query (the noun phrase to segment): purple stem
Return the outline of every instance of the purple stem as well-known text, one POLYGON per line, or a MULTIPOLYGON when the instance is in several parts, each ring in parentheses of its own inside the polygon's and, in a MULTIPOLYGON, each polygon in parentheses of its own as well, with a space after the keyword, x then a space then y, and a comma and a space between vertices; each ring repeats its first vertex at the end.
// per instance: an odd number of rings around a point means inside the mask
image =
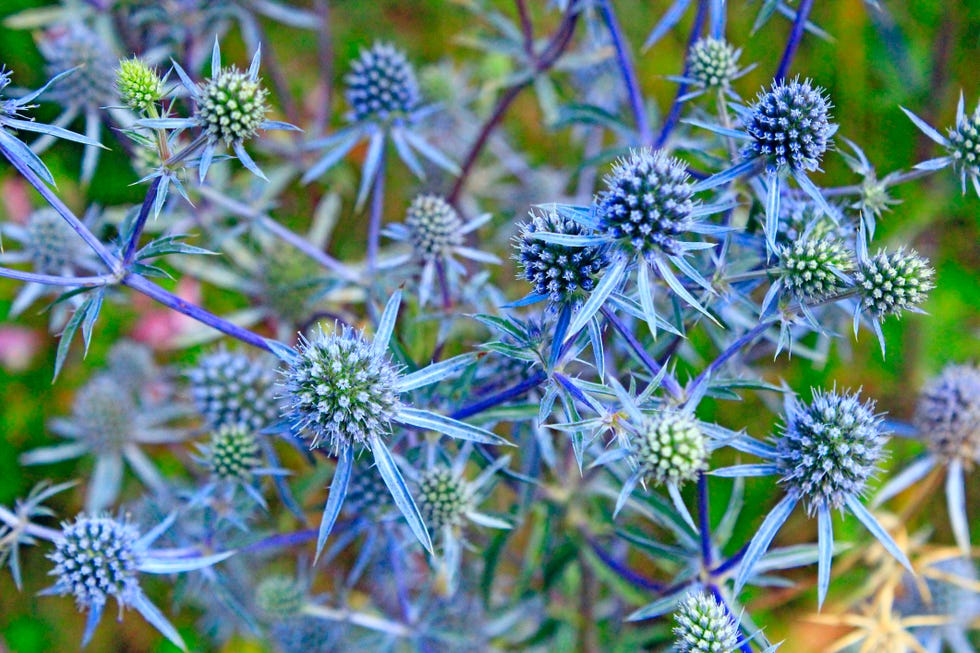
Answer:
POLYGON ((625 565, 619 561, 609 552, 602 548, 598 542, 589 536, 587 540, 594 553, 603 563, 619 576, 628 582, 640 588, 658 593, 663 591, 665 586, 661 583, 653 581, 630 569, 625 565))
POLYGON ((151 210, 156 200, 162 177, 157 177, 152 182, 148 190, 140 209, 137 219, 130 236, 126 244, 123 255, 123 266, 128 267, 132 262, 136 252, 136 248, 139 242, 147 221, 151 210))
POLYGON ((241 553, 254 553, 274 548, 287 547, 293 546, 315 540, 317 536, 317 529, 304 529, 296 532, 272 535, 240 549, 241 553))
POLYGON ((610 0, 600 0, 600 10, 611 37, 616 54, 616 59, 625 83, 641 144, 650 146, 654 140, 647 116, 634 65, 627 47, 623 33, 613 10, 610 0))
POLYGON ((451 414, 451 418, 459 420, 469 417, 523 395, 546 380, 547 376, 544 372, 539 370, 529 378, 519 384, 487 398, 464 407, 451 414))
POLYGON ((694 394, 701 384, 707 381, 707 379, 725 363, 735 355, 745 346, 752 342, 763 333, 771 326, 772 322, 768 320, 757 325, 736 340, 717 358, 706 368, 699 375, 691 385, 690 393, 694 394))
POLYGON ((0 276, 21 281, 53 286, 74 287, 97 287, 111 284, 116 278, 112 275, 89 276, 83 277, 69 277, 41 274, 0 267, 0 276))
POLYGON ((710 572, 714 576, 719 576, 725 574, 739 564, 747 551, 749 545, 747 543, 734 555, 725 561, 713 570, 710 572))
MULTIPOLYGON (((679 120, 682 108, 681 98, 688 92, 688 84, 682 82, 679 86, 669 113, 656 140, 655 147, 660 148, 664 146, 679 120)), ((708 0, 698 0, 698 7, 686 49, 687 54, 700 36, 706 19, 708 0)), ((683 72, 686 77, 689 68, 686 54, 683 72)))
POLYGON ((703 561, 703 567, 709 570, 713 563, 713 558, 710 525, 710 510, 708 494, 707 477, 706 473, 700 472, 698 476, 697 486, 699 523, 701 552, 703 561))
POLYGON ((267 343, 266 339, 253 332, 238 326, 219 317, 195 305, 190 303, 154 284, 139 275, 130 274, 122 279, 122 284, 136 290, 162 304, 230 336, 271 353, 275 353, 271 346, 267 343))
MULTIPOLYGON (((621 335, 640 360, 648 369, 655 376, 661 372, 662 366, 649 355, 627 326, 607 306, 600 309, 603 315, 607 320, 621 335)), ((669 372, 664 374, 661 385, 674 397, 678 399, 683 398, 684 392, 680 385, 669 372)))
POLYGON ((372 194, 368 233, 367 252, 367 274, 369 279, 373 280, 376 269, 382 219, 383 215, 385 163, 385 156, 382 152, 376 175, 372 194))
POLYGON ((813 4, 813 0, 801 0, 800 4, 797 10, 791 33, 774 79, 778 82, 785 79, 796 53, 803 36, 805 29, 813 4))
MULTIPOLYGON (((752 635, 745 630, 740 622, 739 616, 734 613, 721 593, 719 588, 712 582, 709 586, 710 591, 718 603, 724 607, 733 623, 739 624, 739 628, 743 630, 748 635, 752 635)), ((748 639, 744 639, 739 648, 742 653, 752 653, 752 649, 748 639)))

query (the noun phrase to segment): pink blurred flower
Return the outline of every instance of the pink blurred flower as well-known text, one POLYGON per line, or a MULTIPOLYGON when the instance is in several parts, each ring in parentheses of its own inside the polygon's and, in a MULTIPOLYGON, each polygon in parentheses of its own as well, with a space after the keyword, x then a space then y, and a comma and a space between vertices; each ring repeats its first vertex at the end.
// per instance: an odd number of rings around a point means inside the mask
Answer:
POLYGON ((38 331, 18 326, 0 326, 0 366, 10 372, 19 372, 28 369, 41 348, 43 341, 42 335, 38 331))

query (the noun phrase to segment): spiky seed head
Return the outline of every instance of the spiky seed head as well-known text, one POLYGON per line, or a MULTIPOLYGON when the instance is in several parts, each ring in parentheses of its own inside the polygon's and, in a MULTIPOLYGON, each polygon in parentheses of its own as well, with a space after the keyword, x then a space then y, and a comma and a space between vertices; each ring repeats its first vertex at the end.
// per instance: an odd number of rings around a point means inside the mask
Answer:
POLYGON ((255 588, 255 603, 261 614, 270 621, 275 621, 293 619, 300 616, 303 608, 307 601, 307 592, 304 584, 294 577, 285 575, 275 575, 264 578, 255 588))
POLYGON ((410 232, 412 246, 417 256, 423 261, 438 260, 446 257, 452 249, 463 244, 462 221, 456 211, 441 195, 419 195, 411 203, 406 213, 406 225, 410 232))
POLYGON ((38 46, 47 61, 46 72, 50 78, 72 68, 76 70, 59 81, 51 88, 51 97, 65 106, 81 106, 89 108, 98 108, 118 103, 115 83, 118 60, 108 45, 98 34, 79 23, 74 23, 67 27, 54 29, 46 33, 38 46))
POLYGON ((222 349, 202 357, 196 366, 188 372, 193 400, 197 409, 211 428, 217 431, 226 426, 240 426, 252 432, 259 432, 277 422, 280 416, 280 407, 275 395, 276 371, 271 361, 265 358, 253 359, 246 354, 222 349))
POLYGON ((731 653, 736 650, 739 640, 739 628, 726 609, 710 594, 700 591, 689 594, 680 604, 674 616, 675 625, 674 630, 676 650, 680 653, 731 653))
POLYGON ((874 401, 861 402, 857 393, 814 390, 811 404, 805 404, 794 398, 790 404, 781 433, 776 439, 777 461, 782 473, 782 480, 789 488, 807 500, 809 512, 813 513, 820 504, 838 509, 843 506, 846 498, 861 496, 868 480, 876 471, 883 456, 883 446, 886 440, 882 430, 882 418, 874 413, 874 401))
POLYGON ((725 40, 706 37, 697 41, 692 47, 688 57, 688 77, 694 80, 700 85, 708 89, 727 88, 738 73, 738 59, 740 52, 725 40))
POLYGON ((980 462, 980 368, 973 365, 948 365, 939 375, 927 381, 920 392, 914 417, 914 423, 934 454, 947 461, 957 459, 971 469, 975 462, 980 462))
POLYGON ((472 492, 466 480, 453 474, 452 470, 447 467, 435 467, 422 474, 419 480, 418 506, 423 517, 430 530, 437 531, 447 526, 456 528, 462 525, 472 502, 472 492))
POLYGON ((336 453, 349 446, 364 445, 374 438, 387 436, 390 431, 390 421, 398 411, 399 401, 396 386, 399 372, 386 352, 376 352, 361 333, 345 325, 329 334, 319 327, 311 339, 301 338, 298 357, 283 373, 281 383, 286 413, 296 427, 311 438, 310 448, 325 447, 336 453))
POLYGON ((392 504, 391 495, 380 474, 376 473, 362 465, 355 464, 351 477, 344 503, 344 509, 352 515, 373 517, 392 504))
POLYGON ((666 409, 648 417, 638 427, 633 449, 639 472, 644 479, 655 484, 673 483, 678 485, 696 478, 698 473, 707 468, 708 451, 706 437, 696 420, 689 414, 673 409, 666 409))
POLYGON ((650 255, 662 252, 671 255, 679 253, 677 237, 688 228, 694 206, 693 189, 684 163, 669 156, 665 151, 642 148, 619 160, 605 179, 606 190, 600 194, 598 208, 602 226, 608 236, 619 242, 621 247, 639 255, 650 255))
POLYGON ((372 120, 382 121, 409 113, 415 109, 420 101, 418 85, 414 70, 403 53, 390 44, 378 42, 369 49, 362 49, 360 56, 351 63, 351 71, 345 78, 347 86, 345 94, 355 121, 372 120))
POLYGON ((140 535, 132 525, 106 516, 90 516, 82 513, 72 522, 63 522, 61 536, 55 542, 55 551, 48 556, 55 564, 52 575, 56 576, 55 589, 63 595, 70 593, 74 594, 79 609, 101 608, 112 595, 121 606, 129 604, 139 595, 138 574, 141 556, 135 545, 140 535))
POLYGON ((269 110, 267 99, 267 90, 263 88, 259 81, 251 78, 248 74, 233 66, 220 70, 217 76, 202 83, 198 91, 199 98, 194 116, 198 124, 211 142, 223 141, 228 146, 246 141, 252 138, 260 128, 269 110))
POLYGON ((762 158, 769 170, 806 171, 817 170, 835 128, 830 122, 830 102, 823 89, 812 85, 809 79, 801 82, 797 79, 790 82, 774 82, 769 90, 760 93, 746 125, 746 131, 753 139, 746 149, 746 156, 762 158))
POLYGON ((107 354, 107 368, 111 375, 124 386, 129 388, 136 393, 143 387, 158 381, 159 369, 148 346, 128 339, 114 343, 107 354))
POLYGON ((828 238, 814 238, 806 237, 798 240, 790 246, 780 246, 779 251, 781 276, 786 286, 797 299, 804 302, 817 302, 838 295, 848 287, 846 275, 853 267, 852 257, 842 242, 828 238))
POLYGON ((32 213, 28 218, 27 227, 28 239, 25 245, 26 252, 30 257, 34 271, 41 274, 59 275, 72 268, 85 251, 84 242, 59 214, 52 209, 41 209, 32 213))
POLYGON ((880 318, 914 309, 926 299, 926 293, 934 287, 933 279, 934 273, 928 262, 914 251, 901 248, 894 251, 879 250, 875 256, 859 262, 854 274, 855 282, 860 292, 862 309, 876 318, 880 318))
POLYGON ((212 435, 209 448, 208 464, 215 477, 222 480, 232 481, 251 482, 253 471, 261 464, 259 443, 254 432, 240 425, 225 425, 212 435))
POLYGON ((515 258, 520 268, 520 277, 532 284, 534 293, 548 296, 549 308, 555 309, 564 305, 578 306, 595 287, 598 274, 605 267, 607 260, 603 246, 573 247, 547 242, 535 238, 536 233, 554 233, 564 235, 589 235, 591 231, 573 220, 561 217, 555 209, 540 209, 529 212, 529 220, 519 225, 519 232, 514 244, 516 252, 515 258))
POLYGON ((116 84, 117 90, 124 103, 134 111, 147 111, 158 101, 163 97, 163 83, 156 70, 137 57, 120 61, 116 74, 116 84))
MULTIPOLYGON (((835 216, 829 216, 808 197, 800 197, 794 194, 783 194, 780 200, 779 213, 776 241, 778 245, 791 245, 805 235, 812 238, 830 238, 852 244, 856 234, 853 223, 847 219, 843 212, 838 210, 836 206, 830 205, 835 211, 835 216)), ((764 220, 764 215, 760 212, 760 222, 764 220)))
POLYGON ((955 164, 960 167, 966 176, 976 179, 980 176, 980 101, 972 114, 965 114, 955 127, 949 128, 947 138, 949 142, 948 153, 953 159, 955 164))
POLYGON ((74 422, 85 441, 93 452, 98 454, 117 453, 132 439, 138 415, 133 393, 108 374, 98 374, 88 381, 79 391, 74 400, 73 407, 74 422))

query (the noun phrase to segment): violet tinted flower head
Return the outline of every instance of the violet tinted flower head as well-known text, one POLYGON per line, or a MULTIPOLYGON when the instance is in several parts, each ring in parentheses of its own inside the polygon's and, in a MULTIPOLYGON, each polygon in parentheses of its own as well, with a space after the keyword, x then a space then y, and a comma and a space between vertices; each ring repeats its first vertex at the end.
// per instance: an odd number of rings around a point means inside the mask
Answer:
POLYGON ((790 401, 782 432, 776 439, 777 461, 784 483, 790 491, 805 499, 811 515, 821 505, 837 509, 842 508, 848 498, 860 497, 864 493, 867 482, 877 470, 884 455, 883 446, 886 440, 882 428, 882 418, 874 413, 874 401, 861 403, 857 393, 814 390, 812 400, 808 405, 795 398, 790 401))
POLYGON ((680 604, 674 615, 675 649, 680 653, 732 653, 739 646, 739 628, 725 607, 716 600, 714 596, 703 591, 690 593, 680 604))
POLYGON ((562 235, 588 235, 591 230, 575 221, 561 216, 554 208, 530 211, 530 220, 519 224, 519 232, 514 242, 516 253, 515 257, 520 267, 520 276, 533 285, 532 293, 548 298, 549 308, 553 309, 566 305, 577 306, 594 289, 598 275, 607 263, 604 246, 599 245, 584 247, 573 247, 534 238, 536 233, 544 232, 562 235))
POLYGON ((830 138, 836 129, 830 122, 830 102, 823 88, 813 86, 809 79, 800 82, 798 78, 790 82, 775 81, 769 90, 760 93, 748 119, 746 130, 752 139, 746 150, 747 156, 762 158, 769 170, 787 170, 797 172, 818 170, 823 155, 830 143, 830 138))
POLYGON ((118 99, 115 83, 118 60, 102 37, 80 22, 53 29, 45 34, 38 46, 47 62, 46 71, 52 77, 69 70, 75 69, 73 73, 63 78, 52 86, 51 96, 66 107, 75 106, 98 108, 116 103, 118 99))
POLYGON ((611 173, 605 177, 606 190, 600 194, 598 208, 602 229, 625 249, 639 255, 649 255, 661 252, 672 255, 681 253, 677 238, 687 230, 695 205, 693 188, 684 163, 669 156, 665 151, 642 148, 631 153, 629 157, 617 161, 611 173))
POLYGON ((445 466, 437 466, 422 473, 419 479, 418 502, 420 510, 428 526, 434 530, 441 530, 445 527, 456 528, 463 524, 467 514, 472 507, 473 495, 468 482, 460 476, 453 473, 453 470, 445 466))
POLYGON ((226 426, 242 426, 256 433, 280 421, 279 403, 275 395, 276 369, 268 358, 253 358, 244 353, 221 349, 205 356, 187 373, 191 383, 191 395, 198 410, 212 429, 218 430, 226 426))
POLYGON ((698 423, 691 415, 679 410, 668 409, 653 414, 637 426, 632 452, 637 464, 637 470, 641 477, 655 484, 679 484, 696 479, 698 473, 707 468, 708 447, 706 437, 698 423))
POLYGON ((415 72, 404 53, 388 43, 377 42, 368 49, 362 49, 359 58, 352 61, 350 73, 345 77, 346 86, 345 95, 355 121, 374 120, 382 121, 412 112, 420 102, 420 95, 415 72))
POLYGON ((463 245, 462 221, 457 212, 443 197, 436 195, 419 195, 412 201, 406 213, 405 225, 409 228, 411 243, 416 254, 422 261, 440 260, 449 255, 452 249, 463 245))
POLYGON ((738 59, 741 52, 723 39, 717 39, 709 36, 696 41, 692 47, 688 56, 688 77, 694 80, 701 86, 708 89, 726 89, 738 74, 738 59))
POLYGON ((914 422, 919 432, 935 455, 946 461, 958 459, 968 468, 980 460, 980 368, 974 365, 948 365, 939 375, 927 381, 920 392, 915 411, 914 422))
POLYGON ((364 334, 345 325, 332 332, 326 332, 320 326, 309 339, 302 337, 295 362, 284 372, 282 382, 286 404, 285 412, 296 427, 311 437, 311 448, 323 447, 335 453, 354 445, 363 445, 374 438, 385 437, 390 433, 390 423, 400 404, 396 388, 399 372, 386 350, 379 351, 365 340, 364 334))
POLYGON ((857 268, 853 274, 861 297, 860 308, 869 313, 875 320, 892 315, 898 315, 905 311, 914 310, 925 300, 927 292, 934 287, 934 272, 926 260, 913 251, 902 248, 892 251, 880 250, 873 257, 859 256, 857 268))
POLYGON ((804 237, 787 246, 781 246, 779 252, 781 279, 796 299, 809 303, 818 302, 835 296, 841 293, 848 287, 849 279, 846 274, 853 266, 853 258, 841 241, 830 238, 820 238, 804 237))

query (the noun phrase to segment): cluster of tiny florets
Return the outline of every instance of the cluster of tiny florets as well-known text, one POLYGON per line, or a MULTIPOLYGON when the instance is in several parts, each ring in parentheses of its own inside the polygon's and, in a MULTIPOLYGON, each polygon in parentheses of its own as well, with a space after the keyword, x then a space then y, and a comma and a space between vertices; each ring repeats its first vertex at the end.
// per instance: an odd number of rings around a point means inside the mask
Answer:
POLYGON ((607 261, 603 246, 574 247, 546 242, 535 237, 535 233, 553 233, 565 235, 588 235, 590 230, 571 219, 563 218, 554 210, 530 211, 530 220, 519 225, 520 230, 515 243, 517 261, 520 267, 520 276, 533 285, 535 294, 547 295, 551 307, 569 304, 574 306, 582 302, 586 296, 595 286, 599 272, 605 267, 607 261))
POLYGON ((767 168, 776 170, 811 171, 818 169, 822 156, 828 147, 834 128, 829 121, 830 102, 822 88, 812 86, 810 80, 774 83, 769 91, 760 93, 745 129, 753 139, 745 152, 749 156, 764 158, 767 168))
POLYGON ((949 154, 957 165, 961 166, 967 175, 975 179, 980 177, 980 102, 973 113, 964 115, 955 127, 948 129, 947 139, 949 143, 948 150, 949 154))
POLYGON ((117 453, 133 436, 138 413, 132 391, 123 387, 112 377, 106 374, 99 374, 94 377, 80 389, 73 402, 73 420, 84 437, 85 441, 95 453, 117 453))
POLYGON ((970 629, 969 624, 980 616, 980 594, 974 589, 979 581, 976 564, 971 557, 953 556, 933 563, 922 569, 922 574, 916 578, 906 574, 903 578, 903 592, 896 597, 895 608, 902 616, 919 616, 934 615, 944 617, 937 626, 941 628, 945 626, 954 629, 970 629))
POLYGON ((648 255, 663 252, 671 255, 680 252, 676 237, 686 230, 694 207, 693 188, 684 164, 661 150, 654 151, 645 148, 634 152, 627 158, 619 160, 605 180, 606 190, 599 197, 599 211, 602 227, 611 238, 621 242, 623 246, 639 255, 648 255))
POLYGON ((676 650, 680 653, 730 653, 736 650, 739 642, 739 628, 726 609, 712 596, 704 592, 691 593, 679 606, 674 616, 675 624, 674 632, 676 650))
POLYGON ((655 484, 673 483, 678 484, 695 479, 698 473, 706 469, 708 453, 706 438, 698 423, 691 415, 675 410, 664 410, 649 417, 638 426, 633 451, 639 472, 643 478, 655 484))
POLYGON ((61 104, 100 108, 117 102, 115 82, 118 61, 102 38, 86 27, 76 24, 63 29, 53 30, 45 35, 40 48, 47 61, 46 67, 49 78, 74 68, 72 73, 61 80, 52 88, 52 94, 61 104))
POLYGON ((438 260, 447 256, 453 248, 463 245, 463 236, 461 232, 463 224, 457 212, 443 197, 436 195, 419 195, 411 203, 406 213, 406 225, 410 232, 412 246, 418 257, 424 261, 438 260))
POLYGON ((354 466, 344 502, 344 509, 353 515, 373 517, 377 513, 391 505, 391 495, 380 474, 359 464, 354 466))
POLYGON ((707 37, 699 40, 692 46, 688 59, 688 76, 702 86, 709 89, 716 88, 727 88, 732 80, 738 73, 737 63, 740 52, 725 40, 707 37))
POLYGON ((376 352, 359 331, 344 326, 331 334, 319 329, 310 340, 302 338, 297 359, 284 372, 282 382, 287 414, 296 427, 311 436, 311 448, 324 446, 336 452, 346 447, 367 442, 373 438, 386 436, 389 432, 391 419, 397 411, 399 400, 395 387, 399 373, 386 352, 376 352))
POLYGON ((906 310, 914 309, 925 300, 927 292, 934 287, 933 278, 934 272, 925 259, 921 257, 913 250, 899 249, 891 252, 880 250, 875 256, 860 262, 854 274, 856 285, 860 289, 862 308, 877 318, 900 313, 906 310))
POLYGON ((113 344, 107 355, 107 368, 111 375, 123 385, 129 388, 134 394, 138 394, 144 387, 160 381, 160 370, 155 361, 151 349, 146 345, 129 340, 122 340, 113 344))
POLYGON ((135 111, 146 111, 163 97, 163 82, 155 70, 140 59, 134 58, 121 61, 116 76, 116 86, 120 96, 125 104, 135 111))
POLYGON ((304 584, 294 577, 283 575, 274 575, 264 579, 256 586, 255 595, 256 605, 261 613, 269 620, 284 620, 298 617, 307 601, 307 593, 304 584))
POLYGON ((73 265, 84 252, 84 243, 81 239, 60 215, 52 209, 41 209, 31 214, 26 225, 28 234, 26 249, 36 273, 57 275, 62 274, 73 265))
POLYGON ((264 121, 269 109, 267 101, 267 92, 258 81, 234 67, 221 69, 217 76, 204 82, 198 90, 199 99, 196 107, 195 118, 211 142, 224 141, 226 145, 244 142, 255 135, 264 121))
POLYGON ((425 522, 431 530, 439 530, 446 526, 457 527, 462 524, 472 501, 472 495, 468 483, 463 479, 454 475, 450 469, 445 467, 436 467, 425 472, 419 479, 418 505, 425 522))
POLYGON ((418 85, 414 70, 403 53, 390 44, 376 42, 370 49, 362 50, 359 58, 352 62, 351 71, 346 77, 346 98, 352 110, 354 119, 358 121, 371 119, 384 120, 390 117, 408 113, 415 109, 420 100, 418 85))
POLYGON ((64 523, 61 535, 55 542, 55 551, 48 556, 56 564, 52 574, 57 577, 55 588, 63 594, 73 593, 80 609, 99 608, 105 605, 109 596, 115 597, 121 606, 131 603, 139 594, 138 575, 141 554, 135 549, 139 534, 132 525, 109 517, 94 517, 81 514, 71 523, 64 523))
MULTIPOLYGON (((794 194, 786 193, 780 199, 776 242, 780 245, 791 245, 804 236, 812 238, 829 238, 853 244, 856 233, 853 223, 847 219, 846 215, 835 206, 831 205, 835 215, 828 215, 808 197, 801 197, 794 194)), ((760 220, 764 220, 764 216, 760 215, 760 220)))
POLYGON ((261 463, 259 456, 259 444, 254 433, 246 428, 238 425, 231 425, 223 427, 212 435, 209 448, 208 464, 214 476, 222 480, 250 482, 253 472, 261 463))
POLYGON ((946 460, 957 459, 972 467, 973 462, 980 461, 980 368, 973 365, 948 365, 940 375, 929 380, 920 391, 915 413, 914 421, 922 438, 926 440, 934 453, 946 460))
POLYGON ((254 359, 243 353, 220 350, 203 357, 187 374, 191 384, 191 394, 196 407, 212 429, 218 430, 225 426, 242 426, 256 433, 279 421, 280 409, 275 394, 276 373, 274 367, 263 359, 254 359))
POLYGON ((807 500, 811 511, 821 504, 840 509, 848 497, 860 496, 882 457, 885 438, 882 432, 882 419, 874 413, 874 402, 862 403, 856 394, 814 391, 812 402, 808 405, 796 400, 791 405, 782 434, 776 439, 777 461, 783 476, 781 481, 807 500))
POLYGON ((846 274, 853 266, 852 257, 841 241, 825 238, 807 238, 798 240, 790 246, 780 247, 780 260, 781 276, 786 286, 798 300, 806 302, 817 302, 834 296, 844 291, 848 285, 846 274))

